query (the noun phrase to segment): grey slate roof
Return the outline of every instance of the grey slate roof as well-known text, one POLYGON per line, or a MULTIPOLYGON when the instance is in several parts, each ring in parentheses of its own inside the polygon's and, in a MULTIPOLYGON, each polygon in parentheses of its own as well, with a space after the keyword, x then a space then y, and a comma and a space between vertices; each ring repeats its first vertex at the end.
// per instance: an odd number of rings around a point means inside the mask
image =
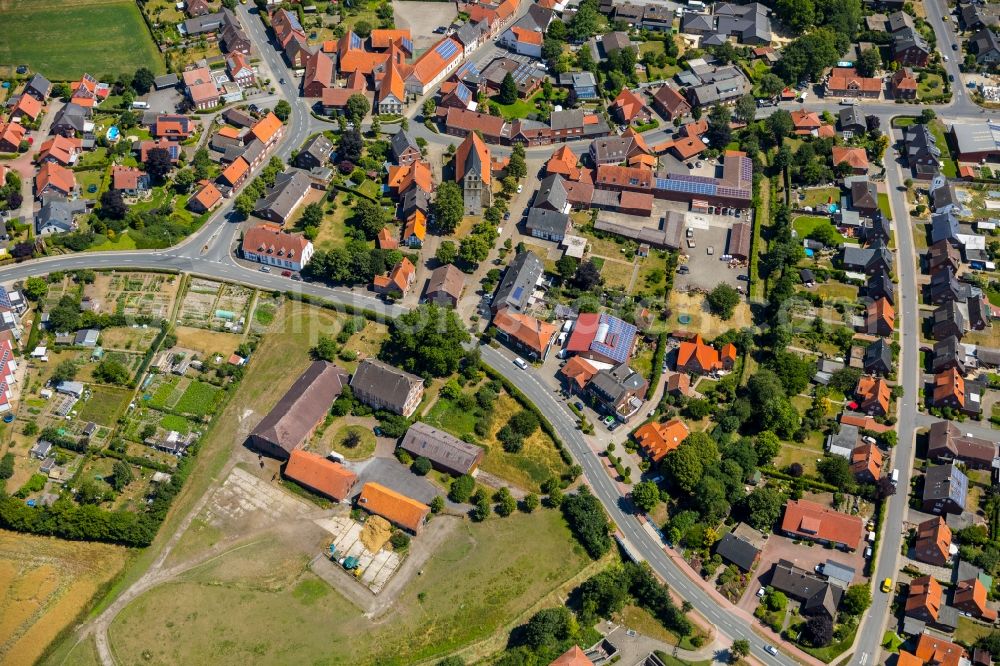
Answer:
POLYGON ((809 610, 813 612, 821 610, 830 611, 831 607, 834 613, 844 592, 839 587, 832 585, 810 572, 800 568, 788 561, 781 559, 775 566, 772 574, 771 585, 775 588, 798 600, 804 602, 803 610, 805 614, 807 604, 809 610))
POLYGON ((968 487, 968 477, 954 464, 931 466, 925 474, 923 497, 924 502, 950 499, 959 506, 964 508, 968 487))
POLYGON ((539 188, 532 202, 532 208, 548 208, 554 211, 560 212, 564 210, 568 202, 568 195, 562 177, 558 174, 552 174, 541 181, 539 188))
POLYGON ((544 271, 544 263, 534 253, 527 251, 517 255, 508 268, 496 291, 492 304, 493 308, 497 310, 503 307, 510 307, 517 311, 523 310, 527 305, 530 298, 544 271))
POLYGON ((467 474, 483 459, 484 451, 481 447, 467 443, 448 433, 418 421, 409 428, 400 444, 401 448, 416 457, 425 457, 437 466, 455 474, 467 474))
POLYGON ((258 200, 255 205, 255 210, 258 214, 262 213, 274 215, 286 221, 302 198, 311 186, 311 179, 306 172, 297 169, 293 169, 277 175, 273 186, 266 196, 258 200))
POLYGON ((300 152, 299 155, 306 153, 310 155, 321 165, 327 163, 333 150, 333 143, 322 133, 313 137, 300 152))
POLYGON ((33 92, 44 98, 48 97, 51 91, 52 85, 43 75, 35 73, 26 85, 26 92, 33 92))
POLYGON ((888 373, 892 367, 892 351, 891 347, 884 338, 880 338, 872 343, 865 349, 863 360, 865 370, 871 372, 873 371, 877 372, 888 373))
POLYGON ((526 227, 529 231, 533 231, 537 230, 547 235, 551 236, 556 235, 560 236, 565 235, 569 222, 569 214, 541 208, 530 208, 526 222, 526 227))
POLYGON ((175 86, 179 83, 179 79, 176 74, 170 73, 172 74, 165 74, 154 78, 154 86, 157 90, 175 86))
POLYGON ((392 135, 390 142, 390 146, 394 157, 397 163, 401 155, 409 148, 419 152, 419 147, 414 138, 406 130, 401 130, 392 135))
POLYGON ((351 379, 350 386, 356 393, 378 396, 388 404, 396 408, 397 413, 403 411, 410 393, 414 386, 423 384, 423 379, 417 376, 395 367, 372 358, 366 358, 358 367, 351 379))
POLYGON ((841 109, 839 113, 839 122, 841 131, 848 130, 857 132, 866 130, 867 126, 864 115, 858 107, 853 105, 848 107, 841 109))
POLYGON ((52 127, 56 128, 69 127, 80 133, 84 132, 85 124, 90 117, 90 110, 75 103, 68 103, 61 108, 53 118, 52 127))
POLYGON ((35 225, 36 233, 41 234, 43 229, 52 228, 49 233, 60 233, 72 231, 74 218, 86 210, 86 203, 79 199, 70 201, 60 196, 52 196, 46 195, 43 199, 42 206, 35 218, 35 225))

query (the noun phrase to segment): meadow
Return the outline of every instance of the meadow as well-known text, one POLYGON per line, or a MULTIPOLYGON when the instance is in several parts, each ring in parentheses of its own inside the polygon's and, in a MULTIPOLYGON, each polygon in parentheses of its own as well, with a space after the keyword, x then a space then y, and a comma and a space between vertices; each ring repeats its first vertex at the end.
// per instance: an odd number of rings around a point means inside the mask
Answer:
POLYGON ((130 73, 145 65, 157 75, 165 72, 164 63, 135 2, 128 0, 3 0, 0 4, 0 25, 6 25, 5 38, 0 41, 0 62, 27 66, 54 81, 68 81, 77 79, 86 72, 98 77, 130 73))

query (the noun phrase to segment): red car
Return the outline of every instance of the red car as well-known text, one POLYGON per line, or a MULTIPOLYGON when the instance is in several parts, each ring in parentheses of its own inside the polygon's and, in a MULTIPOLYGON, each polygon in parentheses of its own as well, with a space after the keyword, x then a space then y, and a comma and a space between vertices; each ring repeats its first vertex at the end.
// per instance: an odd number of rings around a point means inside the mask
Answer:
POLYGON ((289 270, 285 270, 281 272, 281 275, 285 277, 290 277, 291 275, 291 271, 289 270))

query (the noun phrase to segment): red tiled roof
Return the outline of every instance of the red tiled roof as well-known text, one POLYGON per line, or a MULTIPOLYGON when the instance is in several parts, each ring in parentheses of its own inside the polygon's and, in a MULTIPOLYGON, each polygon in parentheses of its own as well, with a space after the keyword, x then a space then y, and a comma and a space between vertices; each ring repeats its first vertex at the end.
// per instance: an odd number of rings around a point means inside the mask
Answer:
POLYGON ((221 178, 231 186, 235 186, 239 183, 241 178, 249 171, 249 166, 242 156, 236 158, 221 174, 221 178))
POLYGON ((517 41, 526 44, 541 45, 543 42, 543 34, 537 31, 527 29, 516 25, 511 28, 511 30, 517 41))
POLYGON ((416 210, 407 218, 403 233, 404 238, 409 239, 415 237, 421 242, 425 241, 427 224, 425 215, 422 210, 416 210))
POLYGON ((933 663, 939 666, 959 666, 961 659, 967 655, 964 648, 943 638, 939 638, 923 632, 920 636, 914 655, 921 660, 921 664, 933 663))
POLYGON ((944 519, 938 516, 920 523, 917 527, 915 549, 916 558, 920 561, 929 561, 921 557, 926 553, 932 563, 943 564, 951 557, 950 549, 952 544, 952 532, 944 519))
POLYGON ((395 61, 390 61, 388 68, 382 78, 377 97, 378 101, 383 101, 391 95, 401 102, 405 102, 406 97, 403 77, 395 61))
POLYGON ((415 532, 419 531, 423 522, 430 511, 430 507, 375 482, 368 482, 362 488, 357 504, 368 512, 384 517, 392 523, 415 532))
POLYGON ((822 124, 818 114, 814 112, 803 109, 795 110, 790 113, 795 130, 809 130, 818 129, 822 124))
POLYGON ((409 29, 375 29, 371 31, 370 38, 372 48, 379 49, 386 49, 394 42, 406 39, 411 39, 411 33, 409 29))
POLYGON ((870 303, 866 307, 866 324, 872 324, 874 319, 880 320, 885 322, 890 329, 894 328, 894 321, 895 315, 893 305, 884 297, 870 303))
POLYGON ((909 588, 909 593, 906 599, 904 611, 907 615, 918 614, 933 620, 937 620, 942 603, 943 590, 937 580, 931 576, 924 576, 911 580, 909 588))
POLYGON ((378 234, 376 239, 379 249, 394 249, 398 248, 399 244, 398 240, 394 239, 388 228, 384 227, 378 234))
POLYGON ((682 137, 662 145, 665 150, 673 150, 681 160, 687 160, 699 154, 708 148, 705 144, 699 137, 682 137))
POLYGON ((426 85, 445 69, 451 63, 461 57, 464 51, 462 45, 451 37, 444 37, 421 55, 414 64, 412 74, 421 84, 426 85), (446 58, 441 56, 441 52, 451 52, 450 56, 446 58), (452 45, 447 47, 440 46, 448 42, 452 45))
POLYGON ((882 377, 862 376, 859 380, 856 390, 857 397, 861 402, 861 410, 868 411, 873 408, 878 407, 882 413, 888 413, 890 404, 891 392, 887 383, 882 377))
POLYGON ((865 149, 857 147, 833 146, 832 151, 833 164, 836 165, 845 162, 854 169, 868 169, 869 163, 865 149))
POLYGON ((964 379, 960 373, 956 368, 951 368, 936 374, 934 380, 933 399, 933 404, 937 405, 943 402, 949 401, 953 401, 955 405, 960 408, 965 407, 965 384, 964 379))
POLYGON ((23 126, 16 122, 6 123, 0 122, 0 141, 11 144, 16 149, 25 138, 26 130, 23 126))
POLYGON ((669 453, 677 448, 690 432, 687 426, 678 419, 673 419, 665 423, 651 422, 638 428, 633 435, 646 455, 654 462, 658 462, 669 453))
POLYGON ((500 330, 535 352, 540 356, 545 352, 557 330, 556 326, 539 320, 531 316, 511 311, 507 308, 503 308, 494 315, 493 324, 500 330))
POLYGON ((405 257, 395 265, 389 273, 375 276, 373 281, 376 289, 387 290, 393 289, 403 293, 407 291, 412 284, 415 272, 413 264, 405 257))
POLYGON ((130 167, 119 165, 114 165, 112 171, 113 189, 120 190, 133 190, 138 188, 139 180, 144 175, 142 171, 134 167, 130 167))
POLYGON ((560 370, 561 374, 576 385, 578 389, 583 389, 597 373, 598 369, 588 360, 580 356, 573 356, 569 360, 560 370))
POLYGON ((300 449, 296 449, 291 452, 283 474, 288 478, 300 484, 338 501, 346 499, 357 480, 357 475, 339 464, 314 453, 300 449))
POLYGON ((869 443, 864 443, 854 449, 851 455, 851 471, 855 476, 867 472, 874 479, 880 479, 883 465, 883 455, 876 445, 869 443))
POLYGON ((700 335, 696 335, 693 342, 684 341, 680 343, 677 359, 677 369, 686 369, 706 373, 722 369, 722 364, 719 352, 713 347, 704 343, 700 335))
POLYGON ((561 655, 549 664, 549 666, 594 666, 590 660, 578 645, 574 646, 561 655))
POLYGON ((474 132, 470 132, 457 150, 455 157, 455 174, 457 179, 462 179, 465 174, 465 165, 470 156, 474 151, 478 156, 482 168, 481 179, 484 186, 489 187, 492 182, 490 164, 491 164, 489 148, 478 134, 474 132))
POLYGON ((581 179, 581 170, 578 165, 579 159, 566 144, 556 149, 546 164, 546 174, 559 174, 570 180, 576 181, 581 179))
POLYGON ((221 200, 222 196, 218 189, 214 184, 204 179, 201 183, 201 189, 193 196, 193 200, 197 201, 205 210, 209 210, 221 200))
POLYGON ((869 78, 860 76, 854 68, 834 68, 831 72, 827 85, 828 90, 835 94, 844 93, 851 91, 874 92, 876 93, 882 90, 882 80, 879 78, 869 78))
POLYGON ((855 550, 862 539, 864 526, 861 518, 841 513, 807 500, 791 500, 786 503, 782 526, 783 531, 801 536, 843 545, 855 550))
POLYGON ((499 139, 503 134, 504 127, 506 123, 502 117, 471 111, 450 106, 446 111, 445 124, 447 128, 472 133, 478 130, 486 137, 499 139))
POLYGON ((652 185, 653 171, 646 167, 626 167, 610 164, 598 165, 595 177, 595 184, 630 187, 635 188, 650 188, 652 185))
POLYGON ((242 246, 244 253, 263 254, 299 261, 310 243, 302 234, 285 231, 278 225, 268 223, 264 223, 253 227, 245 232, 242 246))
POLYGON ((647 108, 643 99, 628 88, 623 88, 619 94, 612 103, 612 107, 618 111, 625 122, 630 122, 641 114, 647 108))
POLYGON ((997 611, 987 607, 987 590, 977 577, 968 580, 958 581, 953 597, 953 605, 958 608, 990 622, 997 621, 997 611))
POLYGON ((34 121, 42 111, 42 102, 27 94, 22 94, 13 109, 14 114, 20 112, 28 116, 34 121))
POLYGON ((36 192, 42 192, 49 184, 62 193, 71 193, 76 187, 75 175, 72 171, 58 164, 50 162, 46 162, 39 170, 36 176, 36 192))
POLYGON ((262 118, 251 128, 250 133, 266 145, 275 135, 280 129, 282 125, 281 120, 270 111, 267 115, 262 118))
POLYGON ((305 64, 305 74, 303 80, 304 91, 308 86, 311 90, 316 84, 324 88, 331 87, 333 83, 334 62, 326 53, 318 50, 308 57, 305 64))
POLYGON ((227 125, 220 128, 217 133, 219 135, 227 138, 238 139, 240 136, 240 129, 227 125))
POLYGON ((82 143, 81 139, 72 138, 68 138, 61 135, 56 135, 47 140, 39 148, 38 162, 51 158, 65 166, 69 165, 74 159, 81 149, 82 143))

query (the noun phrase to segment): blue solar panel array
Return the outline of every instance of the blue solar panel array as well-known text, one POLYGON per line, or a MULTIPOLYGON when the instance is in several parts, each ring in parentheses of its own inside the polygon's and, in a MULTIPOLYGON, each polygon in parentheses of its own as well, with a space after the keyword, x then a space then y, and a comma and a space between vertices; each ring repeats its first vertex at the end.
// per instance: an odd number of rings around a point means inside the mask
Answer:
POLYGON ((284 10, 289 23, 293 29, 303 32, 305 32, 301 25, 295 13, 284 10))
POLYGON ((689 182, 691 181, 673 179, 657 179, 656 185, 657 189, 706 196, 712 196, 716 194, 718 188, 715 183, 689 182))
POLYGON ((512 77, 517 85, 518 84, 522 83, 535 74, 535 67, 526 63, 523 63, 513 72, 512 77))
POLYGON ((435 49, 436 53, 442 58, 446 60, 455 55, 458 49, 457 44, 451 39, 440 42, 435 49))
POLYGON ((463 84, 459 83, 455 90, 456 96, 462 101, 467 103, 471 98, 471 92, 468 87, 463 84))
POLYGON ((402 38, 402 47, 412 54, 414 52, 414 48, 412 40, 408 38, 402 38))
POLYGON ((350 32, 350 49, 362 49, 362 39, 356 33, 350 32))
POLYGON ((591 350, 601 354, 615 362, 620 363, 626 362, 632 349, 637 330, 636 326, 610 315, 602 314, 599 321, 599 326, 603 325, 609 328, 604 342, 599 342, 595 339, 591 345, 591 350), (613 345, 606 344, 612 342, 613 345))
POLYGON ((457 78, 461 79, 470 76, 479 76, 480 72, 474 63, 470 61, 460 67, 456 74, 457 78))
POLYGON ((10 300, 8 291, 4 287, 0 286, 0 307, 13 308, 13 305, 10 300))

